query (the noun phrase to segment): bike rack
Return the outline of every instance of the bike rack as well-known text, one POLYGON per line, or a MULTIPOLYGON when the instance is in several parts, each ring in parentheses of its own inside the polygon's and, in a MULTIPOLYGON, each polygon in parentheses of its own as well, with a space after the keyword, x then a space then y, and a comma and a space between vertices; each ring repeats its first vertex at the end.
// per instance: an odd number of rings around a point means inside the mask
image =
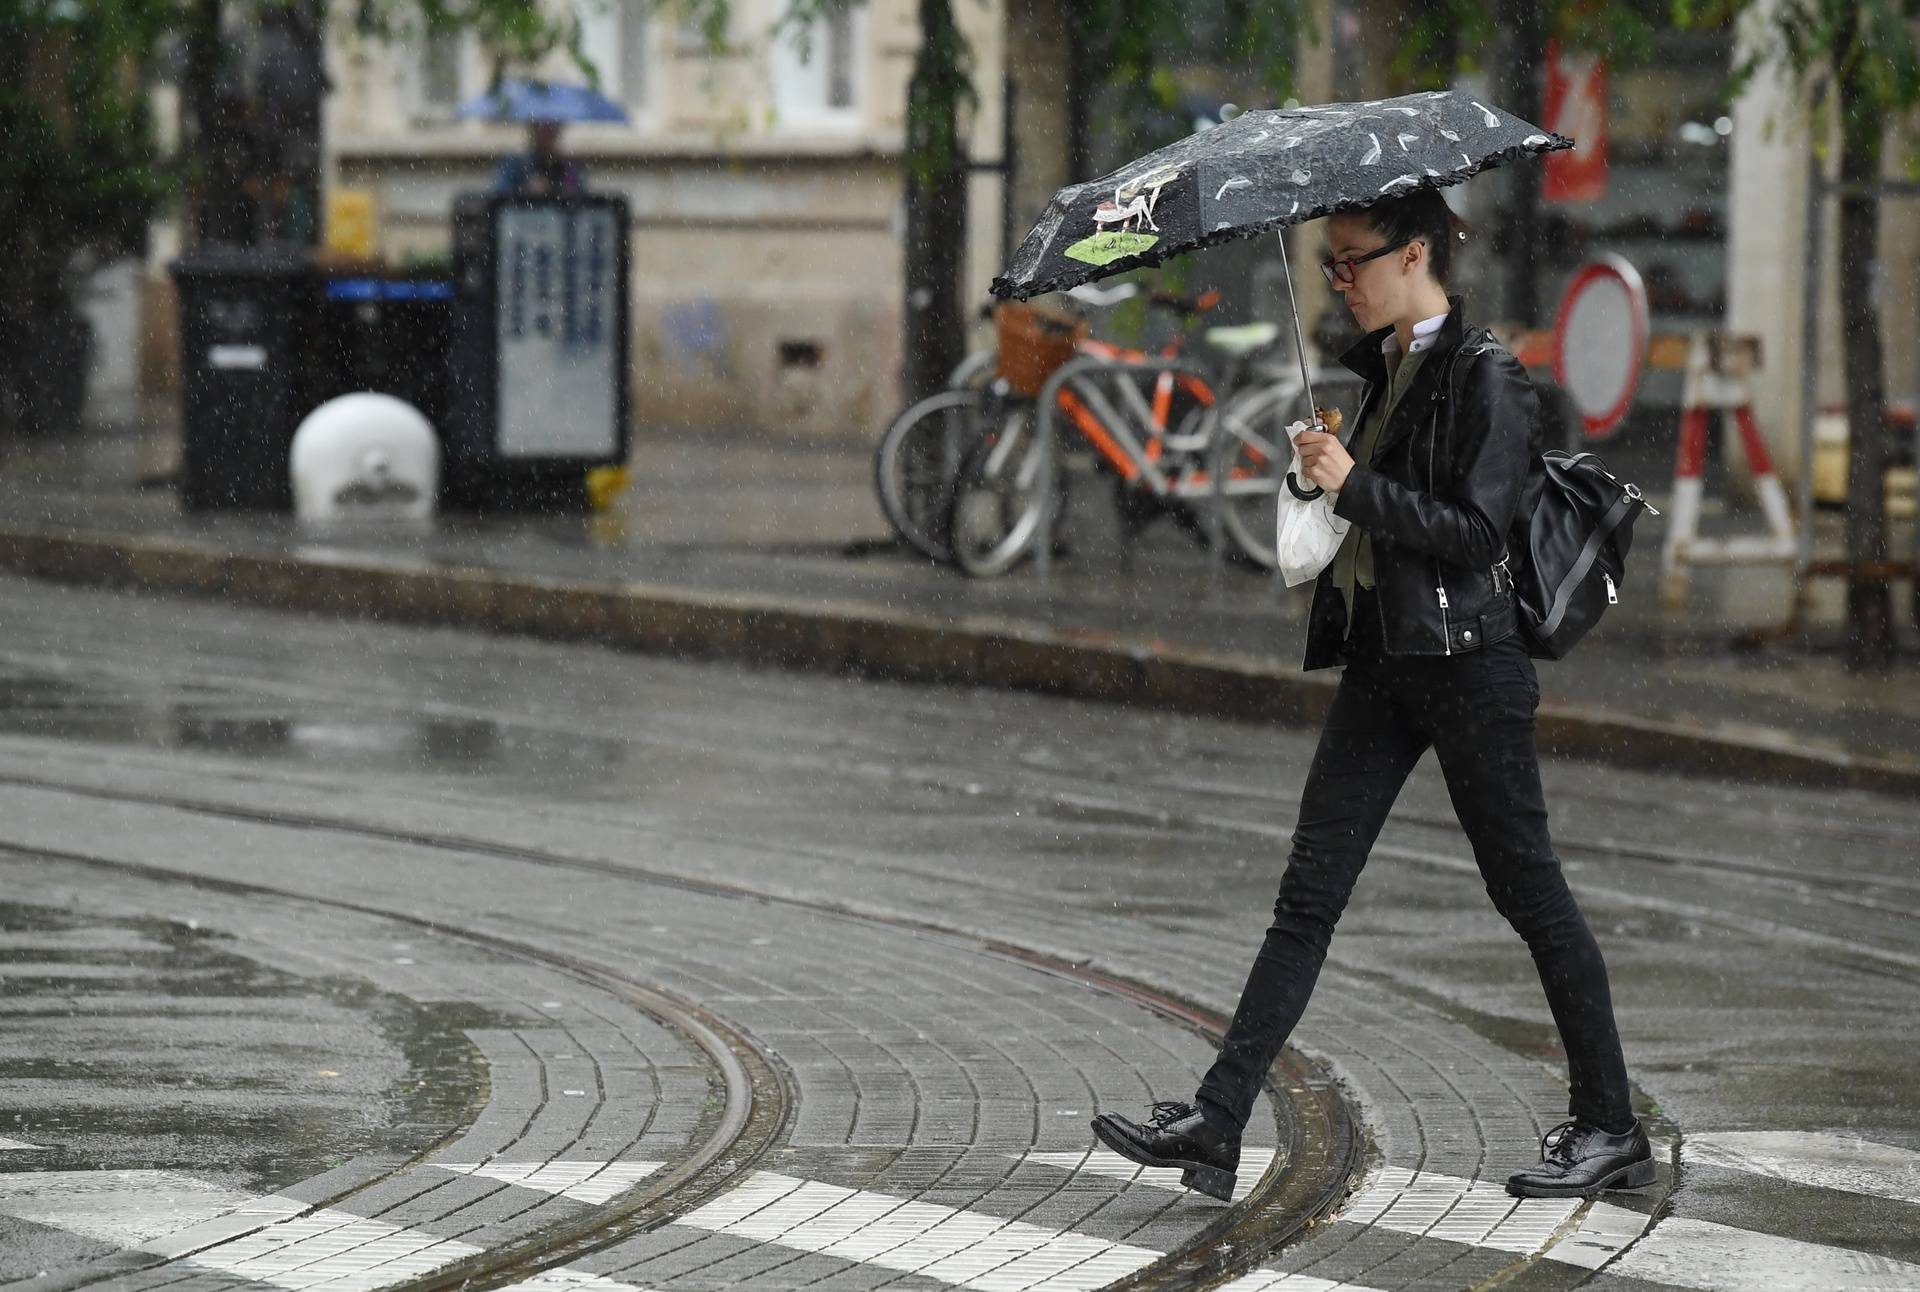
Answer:
MULTIPOLYGON (((1035 557, 1036 571, 1043 580, 1049 576, 1053 543, 1054 491, 1043 483, 1051 478, 1055 449, 1055 420, 1060 390, 1072 383, 1075 393, 1101 420, 1148 477, 1158 494, 1164 495, 1170 485, 1163 473, 1145 458, 1144 449, 1127 428, 1130 424, 1108 398, 1099 385, 1079 380, 1096 373, 1183 372, 1204 382, 1213 391, 1218 375, 1192 360, 1178 357, 1148 357, 1139 360, 1081 356, 1068 361, 1053 372, 1039 393, 1036 423, 1042 482, 1041 512, 1035 557)), ((1210 548, 1216 561, 1225 560, 1218 513, 1210 507, 1205 515, 1210 548)), ((1128 384, 1118 388, 1132 395, 1145 417, 1152 417, 1143 397, 1128 384)), ((1218 412, 1218 391, 1209 415, 1218 412)))

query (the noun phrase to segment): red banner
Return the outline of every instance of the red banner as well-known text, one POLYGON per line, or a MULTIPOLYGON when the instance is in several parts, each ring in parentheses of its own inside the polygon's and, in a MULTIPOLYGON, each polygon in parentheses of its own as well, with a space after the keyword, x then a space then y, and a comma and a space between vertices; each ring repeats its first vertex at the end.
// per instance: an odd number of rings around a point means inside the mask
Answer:
POLYGON ((1547 129, 1574 139, 1576 148, 1545 155, 1542 198, 1550 202, 1592 202, 1605 193, 1608 162, 1607 78, 1605 60, 1590 52, 1564 50, 1556 40, 1548 45, 1544 113, 1547 129))

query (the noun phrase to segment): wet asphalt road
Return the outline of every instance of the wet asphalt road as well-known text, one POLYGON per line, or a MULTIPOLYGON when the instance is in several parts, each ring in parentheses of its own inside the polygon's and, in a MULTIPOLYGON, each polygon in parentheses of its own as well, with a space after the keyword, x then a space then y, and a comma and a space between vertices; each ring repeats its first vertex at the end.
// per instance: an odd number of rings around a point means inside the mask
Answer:
MULTIPOLYGON (((486 965, 422 986, 432 954, 403 930, 98 869, 97 860, 307 891, 420 921, 484 921, 529 946, 593 953, 738 1025, 785 1060, 818 1041, 832 1060, 792 1059, 797 1121, 778 1140, 808 1178, 865 1189, 882 1163, 897 1194, 936 1146, 1083 1148, 1086 1104, 1187 1097, 1206 1050, 1112 1004, 1078 1012, 1017 975, 781 912, 614 891, 602 879, 265 831, 244 818, 298 811, 608 859, 662 875, 914 921, 1098 967, 1225 1013, 1266 921, 1312 734, 993 692, 900 687, 81 591, 6 579, 0 608, 0 1173, 158 1170, 260 1195, 360 1162, 426 1152, 511 1093, 511 1057, 491 1048, 559 987, 503 987, 486 965), (945 1049, 959 1084, 890 1090, 876 1073, 914 1040, 945 1049), (798 1000, 833 1001, 870 983, 899 983, 885 1012, 832 1005, 828 1033, 794 1023, 798 1000), (1025 1088, 993 1088, 968 1049, 997 1048, 1025 1088), (221 824, 181 818, 187 800, 222 804, 221 824), (944 1131, 929 1110, 962 1108, 944 1131), (855 1043, 885 1052, 862 1067, 855 1043)), ((1780 1286, 1909 1286, 1920 1267, 1920 931, 1920 803, 1557 763, 1544 768, 1558 849, 1608 958, 1631 1070, 1646 1111, 1690 1144, 1654 1233, 1673 1237, 1614 1283, 1743 1286, 1722 1245, 1780 1254, 1780 1286), (1865 1167, 1819 1157, 1835 1136, 1888 1150, 1865 1167)), ((1497 1178, 1557 1116, 1555 1042, 1525 950, 1489 908, 1430 760, 1406 790, 1338 934, 1322 991, 1296 1039, 1351 1084, 1385 1163, 1465 1153, 1454 1174, 1497 1178), (1510 1109, 1446 1122, 1435 1095, 1393 1075, 1436 1043, 1499 1075, 1510 1109)), ((672 1265, 667 1247, 636 1246, 592 1272, 652 1286, 854 1286, 861 1278, 820 1255, 769 1266, 744 1239, 722 1260, 672 1265)), ((0 1187, 0 1281, 111 1268, 125 1239, 8 1207, 0 1187)), ((692 1142, 704 1100, 658 1075, 701 1066, 634 1022, 621 1033, 650 1073, 656 1120, 602 1146, 692 1142)), ((1454 1253, 1338 1274, 1364 1286, 1472 1286, 1495 1269, 1454 1253)), ((1197 1228, 1169 1191, 1110 1233, 1168 1251, 1197 1228)), ((897 1271, 861 1285, 951 1286, 897 1271)), ((992 1211, 994 1182, 965 1195, 992 1211)))

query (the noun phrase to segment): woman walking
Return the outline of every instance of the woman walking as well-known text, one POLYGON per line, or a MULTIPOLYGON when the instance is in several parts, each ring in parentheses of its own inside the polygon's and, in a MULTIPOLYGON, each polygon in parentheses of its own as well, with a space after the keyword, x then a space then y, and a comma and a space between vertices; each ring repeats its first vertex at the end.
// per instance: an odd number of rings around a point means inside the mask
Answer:
POLYGON ((1313 759, 1274 913, 1217 1060, 1190 1103, 1157 1103, 1145 1124, 1107 1113, 1092 1122, 1099 1140, 1141 1165, 1184 1168, 1187 1185, 1224 1200, 1232 1197, 1241 1137, 1265 1075, 1305 1009, 1337 922, 1400 788, 1427 748, 1433 748, 1492 902, 1528 944, 1569 1060, 1572 1117, 1545 1137, 1541 1163, 1510 1176, 1507 1191, 1518 1196, 1581 1197, 1653 1182, 1649 1140, 1634 1116, 1602 955, 1569 890, 1551 848, 1534 739, 1538 678, 1520 637, 1504 554, 1527 474, 1537 401, 1524 368, 1484 330, 1471 325, 1443 285, 1463 229, 1438 192, 1429 190, 1329 218, 1326 276, 1367 334, 1342 360, 1368 382, 1349 450, 1334 435, 1306 430, 1296 440, 1309 481, 1338 496, 1333 510, 1353 524, 1314 591, 1304 668, 1346 665, 1313 759))

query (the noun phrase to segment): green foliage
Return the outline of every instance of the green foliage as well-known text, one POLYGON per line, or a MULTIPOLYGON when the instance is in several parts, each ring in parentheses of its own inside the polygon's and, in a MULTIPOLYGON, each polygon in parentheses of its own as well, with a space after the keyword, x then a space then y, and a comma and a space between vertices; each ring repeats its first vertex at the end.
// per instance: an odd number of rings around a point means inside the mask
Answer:
MULTIPOLYGON (((1497 10, 1485 0, 1424 0, 1405 38, 1399 43, 1390 69, 1408 90, 1442 88, 1454 75, 1488 70, 1485 59, 1502 49, 1497 10)), ((1659 10, 1645 0, 1540 0, 1541 32, 1546 39, 1558 38, 1567 48, 1604 51, 1611 63, 1624 66, 1645 58, 1651 49, 1659 10)), ((1675 5, 1689 4, 1689 0, 1668 0, 1675 5)))
POLYGON ((176 11, 168 0, 130 0, 82 5, 74 0, 0 0, 0 140, 0 254, 35 284, 31 294, 43 296, 52 289, 76 252, 90 248, 106 251, 135 239, 150 209, 165 190, 165 177, 154 162, 146 87, 140 73, 149 51, 169 28, 176 11))
POLYGON ((1920 0, 1779 0, 1763 18, 1753 12, 1755 0, 1674 0, 1675 19, 1690 25, 1746 22, 1745 54, 1729 75, 1723 93, 1730 102, 1761 74, 1783 75, 1798 87, 1817 157, 1827 158, 1831 124, 1838 119, 1845 153, 1855 154, 1853 164, 1863 173, 1877 172, 1885 140, 1885 126, 1890 118, 1920 106, 1920 49, 1916 49, 1914 25, 1920 18, 1920 0))
MULTIPOLYGON (((585 51, 583 27, 572 8, 544 9, 533 0, 355 0, 352 25, 359 34, 394 43, 427 35, 472 34, 491 68, 491 81, 496 84, 505 76, 537 68, 550 54, 561 50, 592 87, 601 88, 600 71, 585 51)), ((620 0, 585 0, 603 7, 616 5, 620 0)), ((268 4, 289 0, 265 0, 268 4)))
MULTIPOLYGON (((1913 23, 1920 19, 1920 0, 1778 0, 1769 14, 1751 24, 1747 56, 1735 67, 1727 88, 1730 99, 1762 71, 1783 72, 1812 94, 1807 100, 1809 108, 1819 108, 1835 72, 1842 73, 1857 90, 1852 101, 1835 105, 1844 117, 1874 119, 1920 106, 1920 50, 1916 46, 1913 23)), ((1673 0, 1673 18, 1683 26, 1726 24, 1748 18, 1756 0, 1673 0)))
POLYGON ((1222 76, 1238 90, 1279 103, 1297 88, 1294 75, 1301 39, 1313 35, 1307 0, 1074 0, 1069 4, 1074 38, 1095 76, 1108 87, 1122 130, 1134 150, 1168 142, 1189 132, 1192 125, 1182 109, 1183 70, 1204 69, 1209 76, 1222 76))
POLYGON ((972 81, 972 54, 964 36, 953 19, 949 0, 920 0, 922 39, 909 85, 907 112, 907 165, 915 183, 930 190, 940 176, 964 162, 964 141, 960 136, 960 111, 978 100, 972 81))
MULTIPOLYGON (((429 34, 472 33, 491 61, 496 77, 511 67, 533 67, 555 50, 566 49, 590 79, 598 76, 581 50, 579 24, 571 14, 547 13, 530 0, 355 0, 352 16, 354 29, 364 35, 384 40, 403 40, 429 34)), ((263 0, 271 4, 286 0, 263 0)))

